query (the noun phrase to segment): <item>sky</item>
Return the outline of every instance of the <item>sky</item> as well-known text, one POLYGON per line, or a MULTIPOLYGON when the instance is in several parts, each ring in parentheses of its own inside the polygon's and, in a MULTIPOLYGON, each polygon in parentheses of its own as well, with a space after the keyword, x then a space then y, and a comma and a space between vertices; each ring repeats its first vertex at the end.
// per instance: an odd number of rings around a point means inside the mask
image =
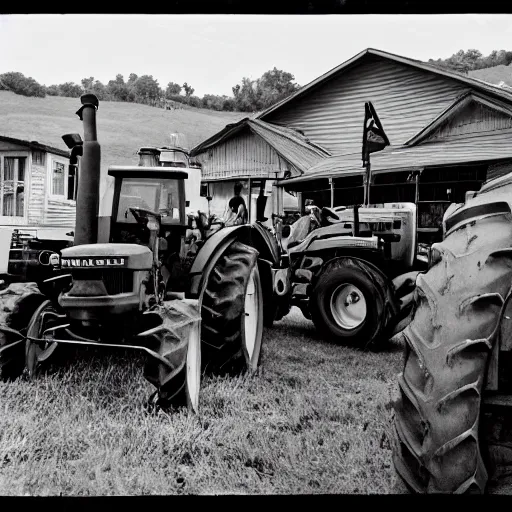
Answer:
POLYGON ((402 15, 153 15, 87 14, 55 15, 45 14, 11 15, 1 14, 0 19, 0 73, 18 71, 45 85, 74 82, 79 84, 82 78, 92 76, 105 84, 119 73, 127 80, 130 73, 153 75, 163 89, 171 81, 182 85, 185 81, 195 89, 194 95, 201 97, 205 94, 232 95, 232 88, 245 77, 255 79, 274 67, 292 73, 298 85, 305 85, 324 73, 369 47, 424 61, 430 58, 447 58, 461 49, 479 49, 484 56, 496 49, 512 50, 512 14, 402 15))

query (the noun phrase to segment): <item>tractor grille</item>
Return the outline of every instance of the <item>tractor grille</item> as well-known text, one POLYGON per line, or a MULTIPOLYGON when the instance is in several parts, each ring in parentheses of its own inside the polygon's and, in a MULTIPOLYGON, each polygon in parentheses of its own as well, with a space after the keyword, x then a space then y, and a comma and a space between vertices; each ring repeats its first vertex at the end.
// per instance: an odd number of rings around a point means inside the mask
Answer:
POLYGON ((133 270, 129 269, 72 269, 72 276, 74 280, 102 280, 104 283, 109 295, 114 295, 124 293, 129 293, 133 291, 133 270))

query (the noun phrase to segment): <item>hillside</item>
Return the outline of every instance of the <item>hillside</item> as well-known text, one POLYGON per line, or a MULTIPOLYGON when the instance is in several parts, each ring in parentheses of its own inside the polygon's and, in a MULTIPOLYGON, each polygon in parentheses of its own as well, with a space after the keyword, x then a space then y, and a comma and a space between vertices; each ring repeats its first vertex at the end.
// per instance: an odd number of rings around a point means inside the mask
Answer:
POLYGON ((470 77, 480 79, 492 84, 499 85, 501 81, 512 88, 512 63, 507 66, 503 65, 494 66, 494 67, 475 70, 471 70, 467 73, 470 77))
MULTIPOLYGON (((98 137, 102 150, 102 168, 115 164, 137 164, 138 160, 136 152, 142 146, 161 146, 169 144, 169 135, 173 132, 185 133, 190 148, 219 131, 227 124, 238 121, 248 114, 237 112, 219 112, 205 109, 187 108, 175 110, 165 110, 140 104, 104 101, 100 103, 97 115, 98 137)), ((73 98, 48 96, 44 98, 26 97, 7 91, 0 91, 0 135, 38 142, 65 150, 67 149, 61 138, 62 134, 75 132, 83 135, 82 125, 75 113, 81 105, 79 99, 73 98)))

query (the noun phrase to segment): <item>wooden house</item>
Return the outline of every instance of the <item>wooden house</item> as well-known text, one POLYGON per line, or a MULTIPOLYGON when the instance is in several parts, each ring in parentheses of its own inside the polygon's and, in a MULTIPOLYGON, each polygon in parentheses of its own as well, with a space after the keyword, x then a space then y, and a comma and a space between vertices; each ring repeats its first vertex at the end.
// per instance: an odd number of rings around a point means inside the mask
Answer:
POLYGON ((273 180, 274 191, 272 203, 279 208, 279 189, 296 192, 302 204, 309 197, 319 205, 348 206, 363 203, 365 173, 361 157, 365 101, 372 101, 390 143, 388 147, 371 155, 372 179, 370 193, 371 203, 412 201, 417 203, 420 240, 431 241, 439 238, 440 220, 449 203, 463 201, 467 191, 478 190, 484 180, 512 171, 512 92, 470 77, 415 60, 373 49, 367 49, 306 85, 290 96, 266 110, 225 129, 194 148, 191 153, 202 165, 205 180, 217 184, 222 180, 241 178, 273 180))
POLYGON ((75 203, 73 199, 75 186, 75 174, 69 174, 69 152, 32 141, 27 141, 4 136, 0 136, 0 226, 20 229, 25 232, 46 232, 51 237, 65 237, 65 233, 73 229, 75 224, 75 203))

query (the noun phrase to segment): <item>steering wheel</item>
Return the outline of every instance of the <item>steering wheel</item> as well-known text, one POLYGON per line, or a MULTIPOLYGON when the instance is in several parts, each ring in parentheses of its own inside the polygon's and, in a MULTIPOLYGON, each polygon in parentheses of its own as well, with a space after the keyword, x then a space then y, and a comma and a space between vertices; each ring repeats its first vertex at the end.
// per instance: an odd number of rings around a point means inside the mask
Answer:
POLYGON ((137 222, 142 223, 147 223, 149 217, 155 217, 159 223, 161 220, 161 214, 145 209, 137 207, 129 207, 125 213, 125 217, 127 217, 127 212, 130 211, 134 217, 137 222))

